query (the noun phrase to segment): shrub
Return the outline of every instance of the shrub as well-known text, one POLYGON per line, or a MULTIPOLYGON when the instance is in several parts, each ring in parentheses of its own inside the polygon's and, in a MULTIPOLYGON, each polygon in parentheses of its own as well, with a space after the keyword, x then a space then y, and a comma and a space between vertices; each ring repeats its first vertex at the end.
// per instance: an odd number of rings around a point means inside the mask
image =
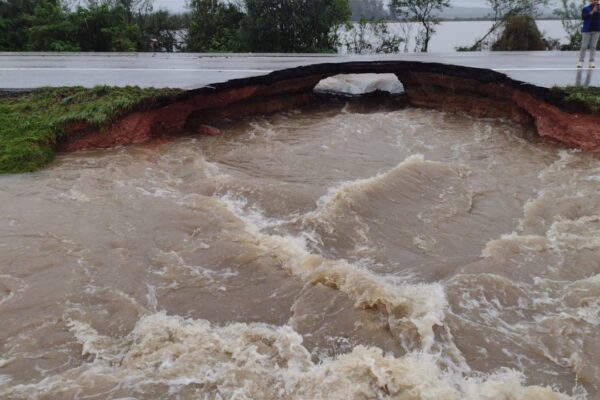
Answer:
POLYGON ((502 34, 492 46, 490 50, 497 51, 523 51, 546 50, 548 46, 538 28, 533 17, 526 15, 513 15, 507 18, 505 29, 502 34))

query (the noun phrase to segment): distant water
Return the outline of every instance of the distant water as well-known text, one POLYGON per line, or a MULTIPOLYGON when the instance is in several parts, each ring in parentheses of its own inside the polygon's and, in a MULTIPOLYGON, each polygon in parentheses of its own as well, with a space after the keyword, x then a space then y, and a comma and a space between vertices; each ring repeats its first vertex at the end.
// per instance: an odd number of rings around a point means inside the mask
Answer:
MULTIPOLYGON (((437 27, 437 31, 430 43, 430 52, 455 52, 456 47, 472 45, 477 39, 481 37, 491 28, 492 21, 444 21, 437 27)), ((560 40, 561 43, 568 43, 567 36, 560 20, 541 20, 537 22, 538 27, 543 34, 548 37, 560 40)), ((411 32, 408 36, 413 38, 418 29, 417 24, 409 24, 389 23, 390 31, 402 35, 403 31, 407 29, 411 32)), ((414 39, 409 42, 408 51, 414 51, 414 39)), ((343 48, 341 51, 346 52, 343 48)))

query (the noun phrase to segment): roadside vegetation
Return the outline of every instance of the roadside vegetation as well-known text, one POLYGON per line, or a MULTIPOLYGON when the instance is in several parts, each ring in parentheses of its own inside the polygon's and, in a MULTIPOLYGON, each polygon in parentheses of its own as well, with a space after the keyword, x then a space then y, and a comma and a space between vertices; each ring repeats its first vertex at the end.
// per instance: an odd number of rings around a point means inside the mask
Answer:
MULTIPOLYGON (((188 0, 184 11, 176 13, 154 8, 152 0, 0 0, 0 51, 19 51, 174 52, 178 51, 199 52, 259 52, 330 53, 342 48, 346 51, 360 53, 380 53, 409 51, 426 52, 440 22, 447 19, 451 0, 303 0, 293 1, 271 0, 188 0), (391 22, 397 23, 392 30, 386 25, 391 22)), ((472 51, 504 49, 521 50, 524 46, 518 41, 502 40, 500 44, 493 46, 502 33, 520 25, 514 22, 539 18, 541 8, 556 4, 549 0, 483 0, 482 4, 491 11, 487 19, 493 21, 488 32, 478 38, 472 37, 474 43, 457 49, 472 51), (517 47, 506 49, 506 44, 517 47)), ((560 49, 578 48, 580 41, 580 9, 585 0, 561 0, 560 6, 555 12, 562 20, 571 41, 560 49)), ((527 41, 535 44, 526 50, 556 49, 561 47, 557 40, 527 41)), ((520 24, 528 31, 531 24, 520 24)))
POLYGON ((0 173, 15 173, 36 171, 53 160, 55 144, 65 135, 66 128, 72 123, 83 122, 96 127, 105 127, 126 111, 152 101, 177 95, 182 90, 176 89, 162 89, 131 87, 118 88, 114 87, 99 86, 92 89, 79 87, 61 88, 44 88, 16 96, 0 96, 0 173))
POLYGON ((561 0, 560 7, 556 10, 556 14, 560 17, 563 27, 568 35, 569 41, 567 44, 560 46, 560 50, 579 50, 581 46, 582 35, 581 32, 581 11, 584 6, 589 3, 585 0, 561 0))
POLYGON ((393 5, 386 6, 386 0, 312 0, 292 1, 270 0, 188 0, 185 12, 175 14, 162 10, 154 10, 153 0, 86 0, 75 2, 68 0, 0 0, 0 51, 123 52, 262 52, 331 53, 346 45, 347 51, 365 53, 406 51, 408 42, 415 42, 417 51, 425 51, 439 21, 441 7, 448 4, 448 0, 395 0, 393 5), (418 22, 419 29, 405 31, 400 34, 391 32, 386 25, 391 21, 410 23, 418 22), (359 44, 355 38, 363 38, 365 31, 370 34, 359 44), (372 38, 379 43, 372 46, 367 42, 372 38))
POLYGON ((405 49, 408 43, 399 35, 392 33, 388 23, 382 20, 368 20, 362 17, 359 21, 353 24, 348 23, 346 26, 346 33, 342 41, 344 47, 347 53, 362 54, 396 53, 400 51, 403 45, 405 49))
POLYGON ((457 48, 456 51, 480 51, 484 50, 501 51, 538 50, 551 50, 558 46, 557 41, 550 38, 544 38, 535 24, 535 20, 539 13, 540 7, 545 7, 551 4, 551 0, 485 0, 491 11, 490 17, 492 24, 488 31, 480 37, 471 45, 457 48), (518 40, 525 39, 524 43, 518 40))
POLYGON ((151 0, 114 0, 81 2, 76 8, 70 0, 0 0, 0 51, 176 51, 181 40, 178 36, 183 28, 188 25, 188 15, 171 14, 163 10, 153 11, 151 0))
POLYGON ((591 87, 569 86, 567 87, 553 87, 552 91, 558 94, 569 107, 577 110, 590 112, 596 114, 600 114, 600 87, 591 87))
MULTIPOLYGON (((299 1, 264 0, 189 0, 186 13, 173 14, 163 10, 154 11, 151 0, 88 0, 75 3, 69 0, 0 0, 0 51, 145 51, 247 52, 335 52, 337 48, 337 29, 350 20, 352 11, 348 0, 321 0, 299 1)), ((383 0, 372 0, 378 4, 383 0)))
POLYGON ((414 51, 426 52, 428 51, 430 40, 436 31, 436 27, 440 22, 445 8, 450 7, 450 0, 391 0, 390 5, 391 15, 397 20, 404 23, 414 22, 418 23, 418 27, 415 39, 416 46, 414 51))
POLYGON ((526 15, 512 15, 507 19, 504 30, 495 42, 491 46, 491 51, 538 51, 548 49, 549 45, 539 30, 532 16, 526 15))

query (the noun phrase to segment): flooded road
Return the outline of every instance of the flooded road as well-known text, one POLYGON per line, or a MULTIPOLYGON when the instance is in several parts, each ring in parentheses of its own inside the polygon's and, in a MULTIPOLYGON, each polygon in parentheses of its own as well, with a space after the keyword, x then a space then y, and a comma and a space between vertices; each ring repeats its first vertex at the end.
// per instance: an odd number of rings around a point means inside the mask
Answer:
POLYGON ((51 168, 32 175, 0 176, 0 397, 11 399, 148 399, 596 399, 600 394, 600 159, 540 142, 533 130, 504 121, 476 119, 429 110, 375 105, 354 101, 333 101, 298 111, 222 124, 225 136, 186 138, 110 150, 85 151, 59 156, 51 168))

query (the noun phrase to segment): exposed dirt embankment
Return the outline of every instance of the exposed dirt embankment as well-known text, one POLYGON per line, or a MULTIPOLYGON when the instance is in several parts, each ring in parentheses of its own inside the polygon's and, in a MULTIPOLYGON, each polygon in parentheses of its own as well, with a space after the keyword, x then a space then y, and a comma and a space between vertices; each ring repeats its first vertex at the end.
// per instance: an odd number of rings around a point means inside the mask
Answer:
POLYGON ((167 103, 163 102, 147 104, 126 114, 106 128, 100 129, 79 124, 70 127, 69 133, 59 145, 59 150, 70 151, 84 148, 109 147, 140 142, 157 136, 180 134, 184 132, 206 132, 206 124, 213 124, 221 119, 276 112, 300 106, 315 100, 313 88, 320 80, 333 75, 355 73, 395 73, 404 86, 409 103, 413 106, 435 108, 456 112, 465 112, 476 116, 508 118, 518 123, 534 123, 540 135, 568 146, 595 152, 600 152, 600 116, 583 111, 576 111, 564 104, 561 97, 548 89, 538 87, 513 80, 502 74, 488 70, 438 64, 394 61, 390 62, 363 62, 332 64, 322 64, 279 71, 264 76, 235 80, 183 93, 167 103))
POLYGON ((518 123, 534 123, 539 135, 567 146, 600 153, 600 116, 590 113, 585 110, 573 110, 573 105, 565 104, 558 94, 545 88, 537 87, 513 80, 501 74, 490 71, 466 68, 453 67, 447 71, 404 71, 397 74, 403 83, 411 105, 415 106, 437 108, 450 111, 465 112, 475 116, 508 118, 518 123))

